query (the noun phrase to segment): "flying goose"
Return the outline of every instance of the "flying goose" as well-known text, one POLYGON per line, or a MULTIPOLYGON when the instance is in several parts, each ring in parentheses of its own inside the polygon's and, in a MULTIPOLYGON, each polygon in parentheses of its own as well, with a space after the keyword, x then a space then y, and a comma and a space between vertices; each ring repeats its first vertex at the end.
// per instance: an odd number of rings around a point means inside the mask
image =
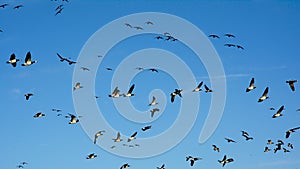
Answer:
POLYGON ((62 110, 60 109, 53 109, 55 108, 51 109, 51 111, 58 112, 62 112, 62 110))
POLYGON ((27 93, 24 95, 26 100, 29 100, 30 97, 34 95, 33 93, 27 93))
POLYGON ((193 91, 193 92, 197 92, 202 91, 201 86, 203 85, 203 81, 201 81, 198 85, 193 91))
POLYGON ((119 93, 120 91, 117 86, 112 93, 113 94, 107 95, 110 97, 115 98, 120 97, 120 93, 119 93))
POLYGON ((235 35, 227 33, 223 35, 225 36, 231 38, 229 37, 235 38, 235 35))
POLYGON ((210 34, 208 37, 216 38, 219 39, 220 37, 219 36, 214 34, 210 34))
POLYGON ((283 148, 284 152, 285 153, 287 153, 291 151, 285 148, 283 148))
POLYGON ((65 8, 60 8, 60 9, 56 11, 55 16, 62 13, 62 10, 65 8))
POLYGON ((223 168, 227 162, 228 163, 235 161, 233 160, 235 159, 231 158, 227 159, 226 155, 225 154, 222 160, 218 160, 218 162, 222 164, 223 168))
POLYGON ((161 164, 163 165, 161 167, 157 167, 157 169, 165 169, 165 164, 161 164))
POLYGON ((263 94, 258 100, 258 102, 261 102, 269 98, 267 95, 268 93, 269 88, 267 86, 265 90, 264 90, 263 94))
POLYGON ((254 85, 254 78, 252 78, 250 82, 249 86, 246 90, 246 92, 248 92, 256 88, 254 85))
POLYGON ((68 113, 69 116, 65 116, 68 118, 71 118, 69 122, 69 124, 75 124, 79 122, 79 119, 78 118, 82 117, 80 116, 77 118, 75 115, 68 113))
POLYGON ((117 136, 114 140, 113 138, 114 142, 121 142, 122 141, 121 136, 119 131, 117 134, 117 136))
POLYGON ((146 21, 145 24, 149 25, 153 25, 153 22, 149 21, 146 21))
POLYGON ((94 144, 96 144, 98 137, 102 136, 105 131, 104 130, 100 130, 102 131, 99 131, 95 134, 94 139, 94 144))
POLYGON ((173 103, 175 99, 176 95, 179 95, 177 96, 182 97, 181 92, 183 91, 180 89, 175 89, 175 91, 171 93, 171 102, 173 103))
POLYGON ((129 168, 131 166, 127 163, 125 164, 123 164, 120 168, 120 169, 129 168))
POLYGON ((157 72, 158 74, 158 70, 154 68, 150 68, 149 70, 153 72, 157 72))
POLYGON ((225 138, 225 139, 229 144, 231 142, 236 143, 236 141, 234 141, 234 140, 229 138, 225 138))
POLYGON ((274 144, 272 140, 267 140, 267 144, 270 145, 270 144, 274 144))
POLYGON ((153 95, 152 100, 149 104, 149 106, 153 106, 158 104, 158 102, 156 102, 156 99, 153 95))
POLYGON ((97 157, 98 156, 94 153, 89 154, 86 158, 87 159, 93 159, 97 157))
POLYGON ((12 54, 11 55, 9 61, 5 62, 8 64, 10 64, 14 67, 16 67, 18 61, 20 61, 20 59, 16 59, 16 55, 14 53, 12 54))
POLYGON ((206 93, 213 92, 213 90, 212 90, 205 85, 204 84, 205 91, 206 93))
POLYGON ((6 3, 1 5, 0 4, 0 8, 4 8, 9 5, 6 3))
POLYGON ((127 142, 129 142, 137 138, 135 137, 137 134, 137 132, 136 132, 134 133, 128 138, 127 142))
POLYGON ((31 59, 31 53, 29 52, 28 51, 25 58, 25 62, 21 65, 24 66, 29 66, 37 62, 37 60, 33 61, 31 59))
POLYGON ((193 166, 195 162, 195 161, 203 159, 198 157, 187 156, 186 159, 186 161, 190 161, 190 165, 193 166))
POLYGON ((298 80, 289 80, 285 82, 288 83, 292 91, 295 91, 295 87, 294 83, 298 82, 298 80))
POLYGON ((154 108, 150 110, 151 116, 152 118, 154 116, 155 112, 157 112, 161 110, 158 108, 154 108))
POLYGON ((81 85, 78 81, 73 88, 73 91, 75 91, 75 90, 83 88, 83 86, 81 86, 81 85))
POLYGON ((289 138, 290 134, 294 132, 296 132, 296 130, 300 129, 300 127, 297 127, 290 129, 287 131, 286 130, 286 134, 285 137, 288 138, 289 138))
POLYGON ((244 47, 240 45, 236 45, 237 48, 240 49, 244 50, 244 47))
POLYGON ((144 29, 140 26, 136 26, 132 27, 135 28, 137 30, 142 30, 144 29))
POLYGON ((152 127, 153 126, 149 125, 144 127, 140 130, 145 131, 151 129, 152 127))
POLYGON ((56 53, 60 60, 60 62, 63 62, 67 60, 68 59, 63 57, 58 53, 56 53))
POLYGON ((40 118, 46 115, 41 112, 39 112, 37 113, 32 117, 36 118, 40 118))
POLYGON ((220 152, 220 148, 215 145, 211 145, 213 146, 213 150, 219 152, 220 152))
POLYGON ((244 135, 249 136, 248 132, 242 130, 241 133, 242 131, 242 135, 244 135))
POLYGON ((25 6, 22 5, 17 5, 16 7, 15 5, 13 9, 18 9, 25 6))
POLYGON ((123 24, 127 27, 132 28, 132 25, 128 23, 123 24))
POLYGON ((271 150, 266 146, 264 150, 264 152, 269 152, 271 150))
POLYGON ((254 140, 252 139, 254 138, 247 135, 243 135, 241 136, 245 137, 246 141, 250 140, 254 140))
POLYGON ((127 94, 123 94, 124 97, 130 97, 136 95, 132 93, 135 86, 134 84, 133 84, 128 91, 127 94))
POLYGON ((292 143, 288 143, 288 148, 289 146, 292 150, 293 148, 293 144, 292 143))
POLYGON ((224 46, 231 47, 235 47, 237 45, 233 44, 227 44, 229 43, 225 44, 224 45, 224 46))
POLYGON ((282 105, 279 109, 272 117, 272 118, 276 118, 282 116, 284 115, 280 113, 284 110, 284 106, 282 105))

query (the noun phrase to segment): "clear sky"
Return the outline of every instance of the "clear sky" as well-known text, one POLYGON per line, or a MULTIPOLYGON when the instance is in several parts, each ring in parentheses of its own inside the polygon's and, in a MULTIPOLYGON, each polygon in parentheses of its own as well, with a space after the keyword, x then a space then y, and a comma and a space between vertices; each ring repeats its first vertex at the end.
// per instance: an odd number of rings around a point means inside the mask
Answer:
MULTIPOLYGON (((14 168, 24 161, 30 163, 23 167, 35 169, 42 168, 108 168, 117 169, 125 163, 129 163, 131 168, 155 168, 165 164, 165 168, 190 168, 190 164, 184 160, 187 155, 204 158, 194 164, 193 168, 222 168, 218 161, 225 155, 234 158, 234 162, 227 164, 224 168, 265 169, 300 168, 300 130, 291 134, 290 138, 285 139, 285 131, 300 126, 300 104, 299 82, 295 84, 296 91, 292 92, 285 80, 300 79, 299 67, 300 61, 300 1, 259 1, 255 0, 239 1, 155 0, 151 1, 141 0, 111 0, 90 0, 86 1, 72 0, 68 2, 45 0, 1 0, 0 5, 7 3, 6 8, 0 8, 0 47, 1 113, 0 168, 14 168), (214 47, 223 65, 226 77, 214 77, 210 79, 204 63, 179 38, 176 42, 154 39, 158 34, 145 33, 127 38, 113 46, 107 54, 101 58, 95 55, 95 63, 103 62, 96 68, 88 67, 92 71, 84 71, 79 68, 86 65, 79 62, 75 65, 69 65, 65 62, 60 62, 57 53, 76 62, 89 38, 102 27, 119 18, 140 12, 154 12, 165 13, 180 17, 191 23, 201 30, 214 47), (146 112, 145 116, 150 116, 149 101, 154 93, 153 89, 159 89, 165 93, 156 107, 161 109, 156 115, 153 122, 144 124, 133 122, 121 116, 113 103, 124 102, 129 98, 120 98, 115 102, 108 96, 114 88, 114 74, 124 59, 141 49, 156 48, 171 52, 181 59, 192 70, 196 82, 183 89, 183 98, 176 97, 174 103, 170 103, 170 94, 182 82, 162 69, 157 73, 146 70, 138 71, 133 67, 129 69, 139 73, 124 87, 120 88, 121 93, 127 92, 131 84, 135 84, 134 96, 129 99, 137 111, 146 112), (94 110, 87 105, 84 115, 77 124, 68 124, 70 119, 63 117, 69 113, 79 116, 83 112, 76 112, 73 100, 77 93, 84 91, 89 87, 82 83, 83 88, 73 91, 74 82, 79 82, 73 74, 78 71, 88 78, 92 73, 96 73, 94 95, 99 96, 96 101, 107 123, 122 134, 123 143, 110 143, 116 146, 113 154, 96 145, 81 126, 81 122, 88 122, 88 114, 94 110), (194 125, 184 139, 171 150, 157 156, 146 158, 129 158, 116 155, 121 147, 127 151, 139 151, 144 146, 126 147, 121 144, 139 144, 139 140, 158 135, 174 125, 174 121, 179 116, 180 104, 191 95, 199 97, 200 102, 189 102, 200 106, 194 125), (202 91, 198 94, 191 92, 201 80, 210 87, 215 79, 226 79, 226 98, 224 112, 218 127, 208 140, 201 144, 197 141, 209 111, 212 97, 220 92, 214 88, 212 93, 206 93, 202 91), (286 153, 281 150, 274 154, 275 145, 269 145, 271 152, 263 153, 268 139, 272 139, 276 143, 279 138, 285 142, 283 146, 292 152, 286 153), (28 67, 21 66, 28 51, 32 53, 32 59, 39 61, 28 67), (13 52, 20 61, 15 68, 5 63, 13 52), (267 86, 270 98, 261 103, 256 102, 267 86), (248 93, 244 92, 254 76, 256 89, 248 93), (284 104, 283 116, 275 119, 271 116, 284 104), (247 131, 254 140, 247 141, 242 137, 241 130, 247 131), (137 131, 137 140, 127 143, 127 137, 137 131), (226 42, 243 46, 244 50, 233 47, 225 47, 226 42), (55 16, 56 6, 63 4, 62 13, 55 16), (98 157, 91 160, 84 159, 91 153, 96 153, 98 157), (151 124, 153 128, 143 133, 140 128, 151 124), (41 111, 47 115, 37 119, 32 116, 41 111), (216 144, 221 149, 219 153, 212 150, 212 144, 216 144), (57 116, 56 112, 50 110, 54 108, 62 110, 62 116, 57 116), (24 96, 25 92, 35 94, 27 101, 24 96), (225 137, 234 139, 237 143, 226 143, 225 137), (220 39, 209 38, 210 33, 219 35, 220 39), (234 38, 224 37, 227 32, 237 36, 234 38), (293 143, 294 149, 287 147, 287 143, 293 143), (18 9, 12 8, 20 4, 24 6, 18 9), (162 103, 166 96, 165 108, 162 103), (273 106, 275 110, 269 110, 273 106)), ((117 36, 108 33, 102 41, 97 41, 100 49, 117 36)), ((140 31, 120 24, 121 33, 140 31)), ((145 32, 148 25, 128 20, 129 24, 142 26, 145 32)), ((111 137, 106 133, 99 138, 98 142, 105 138, 111 139, 116 136, 115 131, 111 137)), ((154 55, 153 67, 158 68, 161 61, 154 55)), ((187 29, 181 23, 175 27, 183 31, 187 29)), ((184 112, 184 116, 189 116, 188 111, 194 109, 191 107, 184 112)), ((151 149, 159 149, 161 145, 155 144, 151 149)), ((175 64, 175 60, 169 60, 168 66, 175 64)), ((160 21, 152 20, 154 28, 160 21)), ((193 41, 201 46, 201 39, 193 41)), ((186 32, 173 32, 179 36, 186 32)), ((124 76, 130 72, 123 71, 124 76)), ((178 72, 183 68, 177 67, 178 72)), ((175 139, 170 136, 167 140, 175 139)), ((145 23, 150 18, 145 18, 145 23)), ((96 128, 95 132, 101 129, 96 128)))

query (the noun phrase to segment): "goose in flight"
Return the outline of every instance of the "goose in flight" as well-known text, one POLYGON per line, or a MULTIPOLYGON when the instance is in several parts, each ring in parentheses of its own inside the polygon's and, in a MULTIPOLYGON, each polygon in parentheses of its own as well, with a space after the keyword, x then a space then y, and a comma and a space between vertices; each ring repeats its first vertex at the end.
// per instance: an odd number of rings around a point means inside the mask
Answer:
POLYGON ((214 34, 211 34, 207 37, 215 38, 219 39, 220 37, 218 35, 214 34))
POLYGON ((269 145, 274 144, 272 140, 267 140, 267 144, 269 145))
POLYGON ((117 86, 112 93, 113 94, 108 95, 109 97, 116 98, 120 97, 120 91, 117 86))
POLYGON ((235 47, 237 45, 231 44, 224 44, 224 46, 231 47, 235 47))
POLYGON ((182 97, 182 93, 181 95, 182 90, 180 89, 175 89, 175 91, 171 93, 171 102, 173 103, 175 99, 176 95, 179 95, 177 96, 182 97))
POLYGON ((295 127, 297 128, 288 129, 290 130, 286 131, 286 136, 285 134, 286 139, 289 138, 291 133, 295 132, 297 132, 295 131, 300 129, 300 127, 295 127))
POLYGON ((143 28, 139 26, 135 26, 132 28, 135 28, 137 30, 143 30, 143 28))
POLYGON ((14 67, 16 67, 18 61, 20 61, 20 59, 16 59, 16 55, 13 53, 12 55, 11 53, 10 59, 5 63, 10 64, 14 67))
POLYGON ((285 82, 288 83, 292 91, 295 91, 295 87, 294 83, 298 82, 298 80, 289 80, 285 82))
POLYGON ((252 78, 250 82, 249 87, 247 87, 246 92, 248 92, 255 89, 256 87, 254 85, 254 78, 252 78))
POLYGON ((34 61, 31 60, 31 53, 29 52, 28 51, 25 58, 25 62, 21 65, 24 66, 29 66, 37 62, 36 60, 34 61))
POLYGON ((150 21, 146 21, 145 24, 149 25, 153 25, 154 23, 150 21))
POLYGON ((225 36, 231 38, 229 37, 235 38, 235 35, 227 33, 223 35, 225 36))
POLYGON ((4 8, 9 5, 6 3, 1 5, 0 4, 0 8, 4 8))
POLYGON ((140 130, 145 131, 151 129, 152 127, 153 126, 149 125, 144 127, 140 130))
POLYGON ((220 152, 220 148, 215 145, 211 145, 213 146, 213 150, 219 152, 220 152))
POLYGON ((272 117, 272 118, 276 118, 282 116, 284 115, 280 113, 284 110, 284 106, 282 105, 279 109, 272 117))
POLYGON ((268 152, 272 149, 270 149, 266 146, 264 150, 264 152, 268 152))
POLYGON ((113 138, 114 142, 121 142, 122 141, 120 131, 119 133, 118 131, 117 136, 114 140, 113 138))
POLYGON ((93 159, 97 157, 98 156, 94 153, 89 154, 86 158, 87 159, 93 159))
POLYGON ((25 6, 22 5, 17 5, 16 7, 15 5, 13 9, 18 9, 25 6))
POLYGON ((241 136, 245 137, 246 141, 250 140, 254 140, 252 139, 254 138, 247 135, 243 135, 241 136))
POLYGON ((73 91, 75 91, 75 90, 83 88, 83 86, 81 86, 81 85, 78 81, 73 88, 73 91))
POLYGON ((197 161, 203 159, 198 157, 187 156, 186 159, 186 161, 190 161, 190 166, 193 166, 196 160, 197 161))
POLYGON ((157 167, 157 169, 165 169, 165 164, 161 164, 163 165, 161 167, 157 167))
POLYGON ((161 110, 158 108, 154 108, 150 110, 151 116, 152 118, 154 116, 155 112, 157 112, 161 110))
POLYGON ((293 144, 292 143, 288 143, 288 148, 289 146, 292 150, 293 148, 293 144))
POLYGON ((236 141, 234 141, 234 140, 229 138, 225 138, 225 139, 229 144, 231 142, 236 143, 236 141))
POLYGON ((291 151, 285 148, 283 148, 284 152, 285 153, 287 153, 291 151))
POLYGON ((227 159, 226 155, 225 154, 222 160, 218 160, 218 162, 222 164, 223 168, 225 165, 226 164, 234 161, 234 159, 232 158, 227 159))
POLYGON ((156 99, 153 95, 152 100, 149 104, 149 106, 153 106, 158 104, 158 102, 156 102, 156 99))
POLYGON ((133 141, 133 140, 137 138, 135 137, 137 134, 137 132, 136 132, 134 133, 128 138, 127 142, 133 141))
POLYGON ((129 168, 131 166, 127 163, 125 164, 123 164, 120 168, 120 169, 129 168))
POLYGON ((135 86, 134 84, 133 84, 128 91, 127 94, 123 94, 124 97, 130 97, 136 95, 132 93, 135 86))
POLYGON ((127 27, 132 28, 132 25, 128 23, 123 24, 127 27))
POLYGON ((68 113, 69 116, 65 116, 68 118, 71 118, 69 122, 69 124, 75 124, 79 122, 79 119, 78 118, 82 117, 80 116, 77 118, 75 115, 68 113))
POLYGON ((213 90, 212 90, 205 85, 204 84, 205 91, 206 93, 213 92, 213 90))
POLYGON ((39 112, 37 113, 32 117, 36 118, 40 118, 46 115, 41 112, 39 112))
POLYGON ((201 86, 203 85, 203 81, 201 81, 198 85, 193 91, 193 92, 197 92, 202 91, 201 86))
POLYGON ((105 131, 104 130, 100 130, 102 131, 99 131, 95 134, 94 139, 94 144, 96 144, 98 137, 102 136, 105 131))
POLYGON ((29 93, 27 93, 24 95, 26 100, 29 100, 30 97, 34 95, 35 94, 29 93))
POLYGON ((267 95, 268 93, 269 88, 267 86, 262 95, 258 100, 258 102, 261 102, 269 98, 267 95))

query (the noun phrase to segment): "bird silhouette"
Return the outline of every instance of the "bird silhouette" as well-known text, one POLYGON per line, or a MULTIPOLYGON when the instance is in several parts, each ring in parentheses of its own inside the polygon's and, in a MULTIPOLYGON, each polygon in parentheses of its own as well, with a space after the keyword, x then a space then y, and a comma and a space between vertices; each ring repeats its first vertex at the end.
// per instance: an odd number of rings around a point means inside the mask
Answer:
POLYGON ((16 67, 18 61, 19 63, 20 59, 16 59, 16 56, 13 52, 13 54, 11 54, 10 59, 5 63, 10 64, 14 67, 16 67))
POLYGON ((27 53, 25 58, 25 62, 21 65, 24 66, 29 66, 37 62, 37 60, 33 61, 31 59, 31 55, 30 51, 28 52, 27 53))
POLYGON ((250 82, 249 87, 247 87, 246 92, 248 92, 256 88, 254 85, 254 78, 252 78, 250 82))
POLYGON ((269 88, 267 86, 262 95, 258 100, 258 102, 261 102, 269 98, 267 95, 268 93, 269 88))
POLYGON ((201 81, 198 85, 193 91, 194 92, 198 92, 202 90, 201 87, 203 85, 203 81, 201 81))
POLYGON ((276 118, 282 116, 284 115, 280 113, 284 110, 284 106, 282 105, 279 109, 272 117, 272 118, 276 118))
POLYGON ((294 83, 298 82, 298 80, 289 80, 285 82, 288 83, 292 91, 295 91, 295 87, 294 83))

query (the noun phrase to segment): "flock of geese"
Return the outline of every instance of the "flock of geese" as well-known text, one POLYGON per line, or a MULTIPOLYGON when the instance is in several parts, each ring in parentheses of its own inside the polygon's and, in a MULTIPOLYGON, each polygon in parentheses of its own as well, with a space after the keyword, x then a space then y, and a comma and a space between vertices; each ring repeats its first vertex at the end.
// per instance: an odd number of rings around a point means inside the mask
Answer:
MULTIPOLYGON (((276 144, 270 139, 268 139, 264 150, 266 153, 271 151, 270 146, 275 145, 273 149, 275 154, 276 153, 281 150, 286 153, 290 152, 294 148, 292 143, 285 143, 281 140, 277 140, 276 144), (288 147, 284 147, 285 144, 288 147)), ((132 84, 129 89, 126 93, 121 93, 117 86, 108 97, 112 98, 127 97, 132 97, 136 95, 133 92, 136 84, 132 84)), ((210 93, 214 91, 201 81, 191 92, 199 92, 203 91, 206 93, 210 93), (201 87, 204 86, 204 89, 201 87)), ((166 32, 158 36, 155 36, 155 39, 169 41, 178 41, 178 38, 173 37, 170 33, 166 32)), ((30 66, 37 62, 37 60, 32 60, 31 52, 30 51, 26 54, 24 62, 20 66, 30 66)), ((170 93, 170 100, 172 104, 175 100, 176 96, 182 98, 183 89, 176 89, 170 93)), ((216 160, 223 168, 226 164, 234 162, 234 158, 224 155, 222 159, 216 160)), ((20 58, 19 60, 13 52, 6 63, 12 65, 12 67, 16 67, 18 62, 22 62, 20 58)), ((69 113, 64 116, 69 119, 69 124, 77 124, 80 120, 81 116, 76 116, 70 113, 69 113)), ((203 159, 200 157, 194 157, 189 155, 184 158, 189 164, 190 166, 194 166, 197 160, 198 161, 203 159)), ((77 64, 77 62, 63 56, 56 52, 57 58, 58 56, 60 62, 66 62, 70 65, 77 64)), ((266 87, 262 95, 258 99, 259 103, 269 99, 268 95, 269 87, 266 87)), ((105 130, 96 131, 93 142, 95 145, 99 140, 99 138, 105 135, 105 130)), ((246 87, 246 92, 248 93, 255 89, 256 89, 255 83, 255 79, 252 78, 248 87, 246 87)), ((300 127, 296 127, 287 130, 285 134, 285 139, 288 139, 291 135, 293 133, 300 129, 300 127)), ((283 116, 282 111, 285 109, 283 104, 276 112, 271 118, 278 118, 283 116)), ((295 83, 299 82, 296 80, 287 80, 286 82, 289 86, 292 91, 295 92, 295 83)), ((241 131, 242 133, 242 137, 247 141, 255 139, 245 131, 241 131)), ((141 30, 145 29, 141 26, 134 26, 128 23, 125 23, 125 26, 132 29, 141 30)), ((56 7, 55 11, 56 11, 55 15, 61 14, 64 5, 62 3, 56 7)), ((122 142, 123 140, 120 132, 117 132, 116 138, 111 139, 115 142, 122 142)), ((136 139, 138 133, 136 130, 127 140, 128 143, 136 139)), ((236 44, 227 43, 223 46, 232 47, 236 47, 239 49, 244 49, 244 47, 236 44)), ((155 96, 152 96, 152 100, 149 104, 149 106, 155 106, 159 104, 155 96)), ((86 156, 87 160, 95 159, 99 156, 95 153, 91 153, 86 156)), ((160 111, 160 109, 156 107, 150 110, 150 116, 154 117, 155 113, 160 111)), ((83 88, 79 81, 73 87, 74 92, 83 88)), ((47 115, 43 113, 39 112, 33 115, 34 118, 41 118, 47 115)), ((25 100, 29 101, 34 94, 32 93, 25 93, 25 100)), ((216 144, 212 144, 213 151, 218 152, 222 151, 216 144)), ((15 167, 19 168, 23 168, 29 163, 25 162, 22 162, 15 167)), ((228 143, 237 143, 234 139, 226 137, 225 140, 228 143)), ((52 109, 53 112, 58 112, 57 116, 62 116, 62 110, 58 109, 52 109)), ((121 169, 128 168, 132 165, 125 163, 119 167, 121 169)), ((140 130, 145 131, 152 129, 151 125, 147 125, 140 130)), ((211 34, 207 37, 219 39, 221 37, 215 34, 211 34)), ((226 33, 224 36, 230 38, 235 38, 235 35, 226 33)), ((148 25, 154 25, 153 21, 146 21, 145 24, 148 25)), ((84 71, 89 71, 90 69, 83 66, 80 68, 84 71)), ((9 4, 1 4, 0 8, 6 8, 9 4)), ((22 5, 18 5, 12 8, 14 9, 18 9, 24 6, 22 5)), ((157 69, 152 68, 147 70, 158 73, 157 69)), ((165 169, 165 163, 156 169, 165 169)), ((145 70, 144 68, 139 67, 135 68, 142 71, 145 70)), ((136 146, 140 146, 137 144, 129 145, 129 147, 136 146)), ((105 68, 108 70, 113 70, 110 68, 105 68)), ((61 1, 70 2, 67 0, 63 0, 61 1)), ((111 148, 115 148, 114 144, 111 148)), ((296 110, 300 112, 300 109, 296 110)), ((122 144, 125 146, 128 144, 122 144)), ((274 108, 271 110, 275 110, 274 108)))

